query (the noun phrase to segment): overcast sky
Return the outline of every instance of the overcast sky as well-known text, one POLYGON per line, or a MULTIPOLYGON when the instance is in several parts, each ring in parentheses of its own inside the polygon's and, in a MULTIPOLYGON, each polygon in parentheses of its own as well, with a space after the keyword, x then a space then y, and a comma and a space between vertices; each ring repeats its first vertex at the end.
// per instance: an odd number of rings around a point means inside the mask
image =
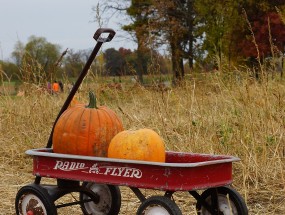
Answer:
MULTIPOLYGON (((11 60, 11 54, 17 41, 21 41, 22 43, 26 44, 30 36, 43 37, 47 39, 47 41, 61 46, 63 51, 67 48, 77 51, 78 50, 93 48, 96 42, 93 39, 93 35, 100 25, 94 21, 95 14, 92 10, 92 7, 97 5, 99 0, 22 0, 0 0, 0 60, 11 60)), ((104 49, 112 47, 117 48, 121 47, 134 49, 136 45, 129 40, 121 38, 123 35, 127 35, 120 29, 120 26, 124 21, 117 16, 113 16, 103 27, 113 28, 117 33, 112 41, 103 45, 104 49)))

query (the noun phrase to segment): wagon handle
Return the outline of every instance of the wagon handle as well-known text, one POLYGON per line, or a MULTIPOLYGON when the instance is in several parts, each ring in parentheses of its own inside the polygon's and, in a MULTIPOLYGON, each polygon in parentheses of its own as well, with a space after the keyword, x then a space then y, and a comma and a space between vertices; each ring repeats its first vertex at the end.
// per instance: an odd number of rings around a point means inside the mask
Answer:
POLYGON ((115 35, 115 31, 113 29, 107 28, 99 28, 95 33, 93 37, 97 42, 97 43, 87 61, 77 80, 74 85, 69 94, 58 115, 53 125, 53 126, 46 148, 51 148, 52 144, 52 138, 55 126, 59 118, 63 112, 67 109, 75 94, 81 84, 89 69, 92 63, 101 47, 103 43, 111 41, 115 35), (104 33, 109 33, 108 37, 104 38, 101 35, 104 33))
POLYGON ((108 42, 112 40, 115 35, 115 31, 113 29, 107 28, 101 28, 99 29, 95 32, 95 33, 93 37, 97 42, 108 42), (104 33, 109 33, 108 37, 106 38, 101 37, 101 35, 104 33))

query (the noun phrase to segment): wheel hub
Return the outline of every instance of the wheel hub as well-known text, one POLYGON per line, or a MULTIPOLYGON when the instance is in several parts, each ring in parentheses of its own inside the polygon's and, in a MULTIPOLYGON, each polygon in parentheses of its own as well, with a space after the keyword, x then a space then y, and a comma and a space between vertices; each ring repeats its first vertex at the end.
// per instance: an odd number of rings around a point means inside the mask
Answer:
POLYGON ((25 215, 42 215, 47 214, 45 207, 42 202, 38 197, 33 194, 26 194, 28 195, 23 195, 21 198, 19 206, 20 211, 25 215))

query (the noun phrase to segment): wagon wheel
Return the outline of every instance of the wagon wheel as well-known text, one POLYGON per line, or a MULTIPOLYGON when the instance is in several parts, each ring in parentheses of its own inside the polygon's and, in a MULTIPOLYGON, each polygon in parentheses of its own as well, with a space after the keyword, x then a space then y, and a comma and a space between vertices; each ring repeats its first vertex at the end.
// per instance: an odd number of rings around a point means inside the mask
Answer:
MULTIPOLYGON (((204 199, 207 203, 211 205, 212 201, 211 198, 212 194, 217 195, 218 205, 220 214, 225 215, 248 215, 248 210, 246 205, 243 199, 239 193, 235 190, 233 188, 227 187, 219 187, 217 188, 212 188, 208 189, 201 194, 202 199, 204 199)), ((197 213, 199 215, 210 215, 211 213, 198 201, 196 205, 197 213)))
POLYGON ((57 211, 54 203, 51 199, 47 191, 39 185, 34 184, 30 184, 23 187, 19 190, 16 196, 15 203, 16 214, 19 215, 34 215, 38 214, 47 215, 57 215, 57 211))
POLYGON ((86 202, 81 204, 83 214, 88 215, 115 215, 119 213, 121 205, 121 196, 120 189, 116 186, 111 185, 99 184, 89 182, 85 182, 81 185, 89 189, 93 192, 99 196, 99 201, 96 205, 93 201, 87 201, 91 198, 85 194, 80 192, 80 200, 86 202))
POLYGON ((174 201, 173 202, 170 198, 163 196, 152 196, 144 201, 139 207, 137 211, 137 215, 150 215, 154 214, 167 215, 182 215, 182 213, 181 211, 174 201))

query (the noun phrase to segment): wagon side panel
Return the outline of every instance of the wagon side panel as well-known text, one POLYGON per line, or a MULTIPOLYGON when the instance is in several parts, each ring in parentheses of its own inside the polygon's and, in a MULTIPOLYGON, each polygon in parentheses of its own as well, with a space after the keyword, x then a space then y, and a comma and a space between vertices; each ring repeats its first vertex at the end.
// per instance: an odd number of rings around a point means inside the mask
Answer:
POLYGON ((232 162, 214 164, 195 167, 158 166, 152 165, 136 164, 112 162, 107 162, 88 160, 55 158, 40 156, 34 156, 34 167, 33 172, 36 176, 74 180, 109 184, 125 186, 143 188, 174 191, 193 190, 203 189, 209 187, 221 186, 229 184, 232 182, 232 162))

